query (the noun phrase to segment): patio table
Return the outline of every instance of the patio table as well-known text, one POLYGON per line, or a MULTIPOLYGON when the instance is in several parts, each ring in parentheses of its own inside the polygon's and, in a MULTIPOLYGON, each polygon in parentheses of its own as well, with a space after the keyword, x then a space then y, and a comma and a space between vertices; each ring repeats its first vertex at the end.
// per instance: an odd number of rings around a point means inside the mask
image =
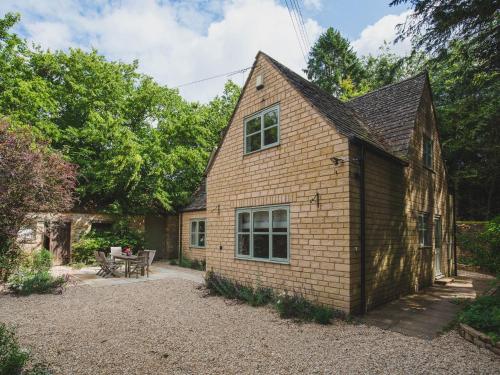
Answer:
POLYGON ((125 262, 125 277, 129 277, 130 275, 130 262, 138 259, 138 256, 134 255, 130 255, 120 254, 118 255, 113 255, 114 258, 124 260, 125 262))

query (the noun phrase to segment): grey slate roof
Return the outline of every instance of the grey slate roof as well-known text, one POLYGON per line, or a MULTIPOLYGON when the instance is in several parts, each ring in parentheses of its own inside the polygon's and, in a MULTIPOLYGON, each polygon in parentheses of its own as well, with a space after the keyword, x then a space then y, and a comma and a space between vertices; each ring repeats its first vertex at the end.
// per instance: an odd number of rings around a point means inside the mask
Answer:
MULTIPOLYGON (((259 52, 278 70, 299 93, 324 116, 328 119, 339 132, 350 139, 357 139, 369 144, 375 148, 399 161, 403 161, 407 155, 408 148, 420 103, 427 80, 427 76, 425 72, 397 83, 385 86, 344 103, 264 53, 259 52)), ((206 178, 204 178, 198 189, 193 195, 191 203, 183 208, 182 211, 193 211, 206 209, 206 178)), ((208 163, 207 172, 216 156, 218 148, 208 163)), ((237 104, 233 116, 237 109, 237 104)))
POLYGON ((393 155, 402 157, 407 156, 409 144, 412 134, 419 105, 427 79, 427 74, 424 72, 415 76, 397 83, 386 86, 353 99, 347 103, 361 117, 372 132, 382 139, 387 148, 393 155))
POLYGON ((202 178, 204 179, 201 181, 200 185, 193 195, 191 201, 187 206, 183 207, 181 211, 185 212, 188 211, 192 211, 205 210, 206 208, 206 178, 202 178))
POLYGON ((323 114, 326 118, 330 120, 336 129, 342 134, 348 137, 355 137, 369 143, 382 150, 386 151, 386 148, 382 140, 372 133, 359 116, 352 108, 319 87, 299 75, 277 61, 267 55, 263 54, 283 75, 303 96, 307 100, 323 114))

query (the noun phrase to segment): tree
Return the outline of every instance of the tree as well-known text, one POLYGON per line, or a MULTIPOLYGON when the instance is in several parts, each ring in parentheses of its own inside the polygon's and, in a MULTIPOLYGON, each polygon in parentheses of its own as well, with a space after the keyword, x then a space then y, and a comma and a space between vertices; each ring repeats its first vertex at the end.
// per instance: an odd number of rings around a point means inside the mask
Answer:
POLYGON ((347 80, 351 80, 356 86, 360 83, 364 75, 361 63, 356 54, 353 50, 348 40, 343 37, 338 31, 330 27, 327 31, 320 36, 314 45, 309 55, 307 67, 304 71, 307 75, 308 79, 315 83, 328 92, 339 98, 343 94, 342 81, 347 80))
POLYGON ((451 1, 435 0, 394 0, 389 4, 393 6, 408 3, 412 5, 414 10, 405 23, 399 26, 399 40, 412 37, 416 48, 424 48, 427 52, 440 54, 446 51, 450 44, 455 41, 461 41, 472 53, 476 55, 481 64, 477 69, 484 70, 498 70, 500 62, 498 53, 499 49, 499 31, 498 26, 500 5, 498 0, 455 0, 451 1))
POLYGON ((158 84, 152 78, 137 72, 138 62, 128 64, 108 61, 96 51, 87 52, 77 49, 53 52, 35 48, 28 48, 25 41, 18 38, 8 30, 19 18, 8 14, 0 24, 0 85, 0 113, 8 116, 13 123, 29 123, 37 135, 47 140, 52 148, 57 150, 79 167, 77 192, 79 205, 83 207, 109 211, 113 213, 160 213, 170 211, 187 202, 191 193, 197 186, 211 151, 219 139, 221 130, 239 94, 235 84, 229 84, 223 96, 206 105, 186 102, 177 91, 158 84))
POLYGON ((0 277, 6 278, 9 271, 15 265, 19 255, 19 250, 16 244, 17 234, 22 227, 30 223, 29 213, 37 211, 61 211, 70 209, 73 205, 74 201, 73 191, 76 183, 76 171, 74 166, 63 159, 61 155, 50 150, 45 143, 37 142, 27 128, 15 128, 2 121, 0 127, 0 277))

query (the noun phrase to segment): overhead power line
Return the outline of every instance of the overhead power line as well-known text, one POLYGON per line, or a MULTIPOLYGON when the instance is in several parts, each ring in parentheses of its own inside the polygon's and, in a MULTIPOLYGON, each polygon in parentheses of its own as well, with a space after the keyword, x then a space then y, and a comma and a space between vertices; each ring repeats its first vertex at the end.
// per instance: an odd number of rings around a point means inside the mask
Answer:
POLYGON ((203 82, 214 79, 224 77, 229 77, 239 73, 243 73, 252 68, 250 67, 252 66, 233 71, 226 73, 216 75, 201 79, 194 81, 181 84, 173 87, 174 88, 178 88, 203 82))
POLYGON ((310 40, 305 24, 299 0, 293 0, 295 4, 296 13, 298 14, 300 21, 301 27, 306 43, 307 48, 307 52, 311 49, 310 40))
MULTIPOLYGON (((287 8, 292 24, 294 30, 297 37, 300 50, 306 63, 307 63, 307 59, 305 51, 307 47, 303 46, 304 42, 300 31, 298 31, 299 24, 297 22, 297 27, 296 24, 296 20, 294 20, 294 12, 288 2, 288 0, 284 0, 284 2, 287 8)), ((289 2, 293 5, 292 0, 289 2)))

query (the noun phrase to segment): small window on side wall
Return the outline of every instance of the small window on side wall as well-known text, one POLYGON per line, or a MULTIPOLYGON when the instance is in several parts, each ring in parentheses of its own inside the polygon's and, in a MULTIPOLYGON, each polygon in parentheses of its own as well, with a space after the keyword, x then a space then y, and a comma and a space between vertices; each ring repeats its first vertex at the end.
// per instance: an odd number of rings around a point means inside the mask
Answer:
POLYGON ((427 213, 419 213, 417 218, 418 220, 417 225, 419 244, 420 247, 427 247, 431 246, 431 235, 429 219, 430 215, 427 213))
POLYGON ((424 166, 430 169, 434 168, 433 167, 433 140, 429 137, 424 135, 423 146, 423 158, 424 166))
POLYGON ((34 243, 36 240, 36 224, 30 224, 32 225, 22 226, 18 233, 18 240, 22 243, 34 243))
POLYGON ((251 116, 244 121, 244 134, 245 154, 251 153, 263 149, 271 147, 279 143, 279 106, 274 106, 251 116))
POLYGON ((193 247, 204 248, 206 240, 206 219, 192 219, 190 226, 190 246, 193 247))

